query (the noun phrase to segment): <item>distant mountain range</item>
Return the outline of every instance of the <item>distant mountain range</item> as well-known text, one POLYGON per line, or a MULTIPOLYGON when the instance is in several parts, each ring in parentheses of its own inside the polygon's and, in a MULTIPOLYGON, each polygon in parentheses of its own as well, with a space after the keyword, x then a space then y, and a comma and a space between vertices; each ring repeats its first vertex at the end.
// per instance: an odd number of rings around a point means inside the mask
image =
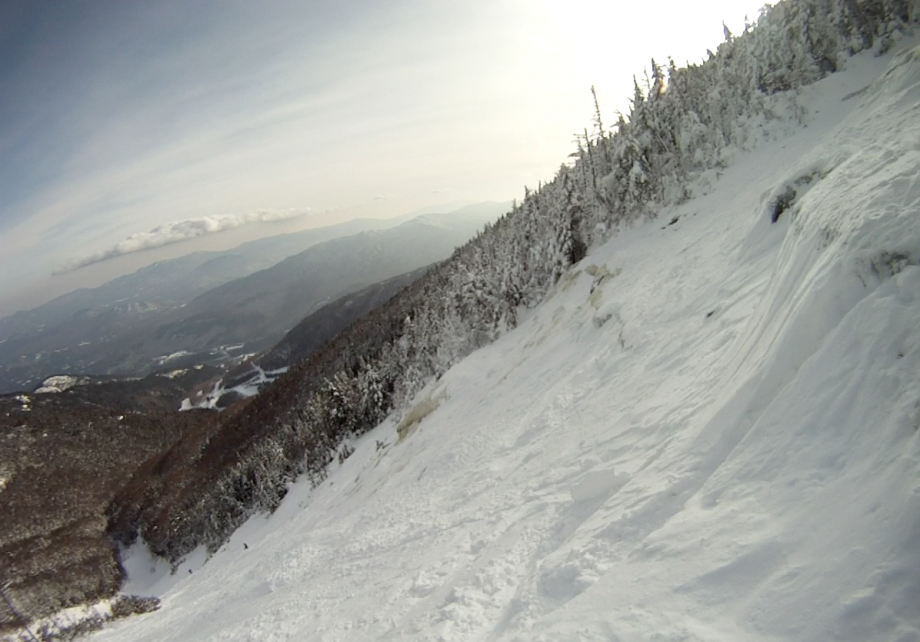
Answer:
POLYGON ((268 348, 301 320, 329 302, 370 285, 448 257, 453 249, 473 236, 483 225, 509 209, 509 203, 482 203, 445 214, 430 214, 387 221, 358 219, 338 225, 251 241, 224 252, 198 252, 152 265, 93 289, 77 290, 38 307, 0 320, 0 392, 30 389, 50 374, 143 375, 160 368, 217 362, 268 348))
POLYGON ((371 229, 380 229, 397 225, 399 221, 356 219, 341 224, 268 237, 245 243, 226 251, 208 251, 196 252, 174 259, 157 262, 92 289, 82 288, 56 298, 47 303, 27 311, 18 312, 0 320, 0 340, 42 329, 49 329, 81 312, 111 309, 142 303, 146 307, 154 306, 161 308, 181 305, 207 290, 273 265, 283 258, 295 254, 321 242, 371 229))

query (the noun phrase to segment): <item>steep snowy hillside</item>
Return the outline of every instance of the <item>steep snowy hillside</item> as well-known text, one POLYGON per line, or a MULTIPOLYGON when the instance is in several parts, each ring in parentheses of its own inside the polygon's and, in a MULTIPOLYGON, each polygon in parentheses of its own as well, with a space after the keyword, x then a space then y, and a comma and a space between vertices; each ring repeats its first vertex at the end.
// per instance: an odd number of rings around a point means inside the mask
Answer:
POLYGON ((161 611, 111 626, 97 640, 920 640, 920 244, 920 50, 913 41, 886 58, 856 57, 846 70, 802 91, 807 127, 740 157, 715 181, 711 191, 607 242, 574 267, 518 328, 465 360, 422 393, 401 425, 391 420, 354 443, 356 451, 317 488, 298 482, 273 516, 251 518, 208 563, 195 554, 172 576, 155 570, 136 549, 127 564, 132 577, 124 592, 160 595, 161 611))

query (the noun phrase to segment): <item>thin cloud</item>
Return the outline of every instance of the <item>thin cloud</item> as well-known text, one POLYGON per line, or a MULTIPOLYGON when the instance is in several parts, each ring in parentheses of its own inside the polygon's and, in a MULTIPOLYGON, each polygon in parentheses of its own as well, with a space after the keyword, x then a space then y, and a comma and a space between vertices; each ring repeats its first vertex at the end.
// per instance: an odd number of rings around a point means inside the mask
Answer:
POLYGON ((62 274, 124 255, 182 242, 202 236, 213 234, 251 224, 276 222, 299 217, 307 214, 311 210, 260 210, 236 215, 230 214, 210 216, 170 222, 155 228, 151 231, 133 234, 113 246, 99 250, 83 257, 74 258, 54 269, 53 274, 62 274))

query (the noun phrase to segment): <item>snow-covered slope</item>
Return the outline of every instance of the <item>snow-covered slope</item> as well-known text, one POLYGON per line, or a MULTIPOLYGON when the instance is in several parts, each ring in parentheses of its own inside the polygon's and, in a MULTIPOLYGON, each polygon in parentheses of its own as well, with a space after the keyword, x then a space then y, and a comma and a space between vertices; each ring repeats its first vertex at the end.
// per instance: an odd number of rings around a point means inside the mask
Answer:
POLYGON ((298 483, 273 516, 252 518, 206 565, 195 555, 173 576, 157 574, 136 550, 127 565, 133 577, 125 592, 161 595, 161 611, 111 626, 98 640, 920 640, 920 86, 920 49, 903 44, 893 57, 852 59, 848 70, 803 90, 808 127, 737 158, 708 193, 608 242, 575 267, 518 329, 469 357, 422 393, 403 423, 387 422, 355 443, 356 451, 315 490, 298 483))

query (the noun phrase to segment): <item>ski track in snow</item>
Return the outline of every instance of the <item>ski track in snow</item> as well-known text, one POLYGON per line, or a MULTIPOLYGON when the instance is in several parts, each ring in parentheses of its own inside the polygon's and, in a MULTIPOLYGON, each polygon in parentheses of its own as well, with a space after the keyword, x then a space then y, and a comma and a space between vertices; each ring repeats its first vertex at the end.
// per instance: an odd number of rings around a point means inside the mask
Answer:
POLYGON ((418 396, 441 404, 401 441, 390 421, 358 440, 355 453, 314 491, 306 481, 296 484, 273 517, 253 517, 206 565, 199 553, 170 577, 135 550, 127 565, 133 576, 124 592, 161 595, 160 612, 118 623, 94 636, 99 640, 547 640, 920 640, 920 206, 920 51, 903 42, 896 57, 852 59, 847 70, 804 90, 801 102, 810 110, 808 124, 793 135, 738 156, 709 194, 662 213, 658 220, 625 232, 589 254, 514 331, 469 357, 418 396), (805 174, 818 176, 773 226, 764 197, 805 174), (872 83, 859 98, 842 98, 872 83))

